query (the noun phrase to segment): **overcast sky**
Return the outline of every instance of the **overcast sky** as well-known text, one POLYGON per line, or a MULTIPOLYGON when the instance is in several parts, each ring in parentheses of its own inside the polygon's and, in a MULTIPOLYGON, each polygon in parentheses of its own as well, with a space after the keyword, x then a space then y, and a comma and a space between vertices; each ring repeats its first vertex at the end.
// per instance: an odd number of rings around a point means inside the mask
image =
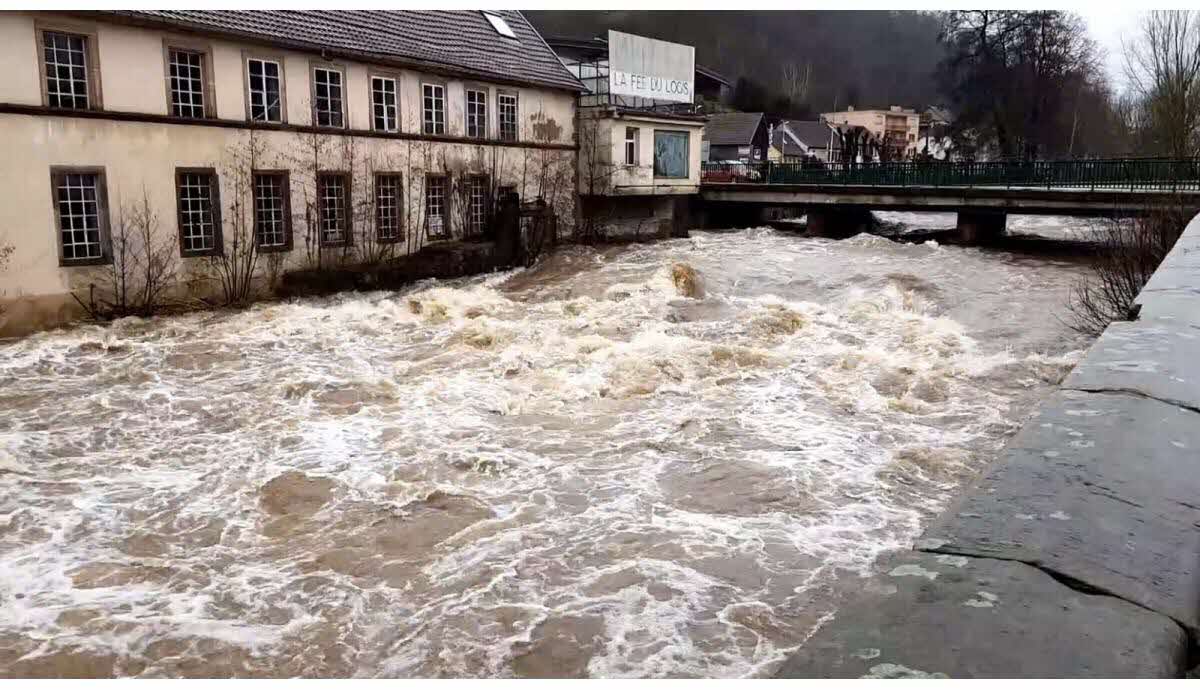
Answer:
POLYGON ((1121 38, 1124 34, 1127 41, 1133 38, 1141 9, 1130 9, 1111 6, 1088 9, 1079 8, 1075 10, 1084 17, 1088 24, 1091 35, 1107 53, 1106 63, 1112 84, 1119 90, 1125 84, 1121 38))

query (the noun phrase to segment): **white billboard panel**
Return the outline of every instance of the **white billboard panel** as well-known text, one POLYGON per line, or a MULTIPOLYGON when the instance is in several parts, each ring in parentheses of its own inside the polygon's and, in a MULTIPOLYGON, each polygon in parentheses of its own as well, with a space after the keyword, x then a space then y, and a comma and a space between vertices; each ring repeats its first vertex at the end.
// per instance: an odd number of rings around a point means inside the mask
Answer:
POLYGON ((694 47, 609 30, 608 34, 610 94, 641 97, 653 100, 688 103, 693 102, 694 86, 694 47))

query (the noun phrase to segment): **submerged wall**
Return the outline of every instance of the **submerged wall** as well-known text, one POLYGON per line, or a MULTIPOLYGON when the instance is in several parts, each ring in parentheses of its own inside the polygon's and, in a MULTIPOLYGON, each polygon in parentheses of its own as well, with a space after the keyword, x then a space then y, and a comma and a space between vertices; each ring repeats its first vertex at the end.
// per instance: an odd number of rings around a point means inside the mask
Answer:
POLYGON ((1111 324, 1053 397, 1047 399, 967 496, 926 531, 913 550, 891 555, 864 585, 864 596, 823 626, 777 673, 786 677, 1180 677, 1190 668, 1200 634, 1200 220, 1196 217, 1138 297, 1139 320, 1111 324))

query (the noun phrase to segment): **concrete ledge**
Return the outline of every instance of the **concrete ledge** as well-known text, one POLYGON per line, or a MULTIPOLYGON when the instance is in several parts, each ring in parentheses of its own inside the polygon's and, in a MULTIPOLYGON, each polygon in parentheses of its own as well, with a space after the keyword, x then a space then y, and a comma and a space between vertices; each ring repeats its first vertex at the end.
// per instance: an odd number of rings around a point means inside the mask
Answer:
POLYGON ((1200 413, 1133 395, 1064 391, 1052 396, 1011 442, 1003 458, 987 472, 971 494, 926 531, 918 546, 943 553, 1004 559, 1028 563, 1067 578, 1092 591, 1108 593, 1167 616, 1198 632, 1200 625, 1200 413))
POLYGON ((1180 677, 1186 668, 1187 638, 1183 630, 1168 618, 1116 598, 1079 593, 1036 568, 1017 562, 903 551, 881 564, 881 573, 867 582, 863 599, 839 612, 834 620, 821 628, 777 673, 778 677, 860 678, 871 677, 1180 677))
POLYGON ((1200 638, 1200 220, 1197 216, 1139 296, 1140 320, 1111 325, 1054 395, 1048 398, 968 495, 927 530, 914 551, 895 554, 868 583, 866 599, 844 608, 783 665, 780 676, 901 676, 939 673, 954 676, 1131 677, 1182 676, 1200 638))

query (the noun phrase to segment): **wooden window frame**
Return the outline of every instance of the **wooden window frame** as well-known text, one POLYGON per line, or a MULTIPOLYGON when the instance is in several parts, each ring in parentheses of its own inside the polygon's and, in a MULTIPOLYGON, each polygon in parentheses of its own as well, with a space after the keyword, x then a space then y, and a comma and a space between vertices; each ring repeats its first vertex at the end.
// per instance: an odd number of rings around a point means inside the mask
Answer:
POLYGON ((448 136, 450 124, 449 115, 449 90, 446 82, 442 80, 424 78, 420 80, 419 92, 420 94, 420 113, 421 121, 420 131, 423 135, 430 136, 448 136), (443 131, 439 133, 435 132, 426 131, 425 126, 426 122, 425 115, 424 90, 427 85, 440 87, 442 90, 442 119, 443 131))
POLYGON ((315 59, 309 61, 309 68, 308 72, 311 104, 310 111, 311 126, 332 130, 350 130, 349 123, 348 90, 347 86, 348 78, 348 70, 344 64, 315 59), (317 69, 339 73, 341 81, 341 95, 340 112, 342 125, 325 125, 319 124, 317 114, 316 73, 317 69))
POLYGON ((375 171, 372 180, 372 201, 375 208, 375 241, 382 244, 392 244, 406 240, 405 207, 407 200, 405 196, 404 177, 402 171, 375 171), (380 236, 379 228, 378 193, 378 182, 381 177, 395 178, 398 184, 397 189, 397 201, 396 236, 391 238, 384 238, 380 236))
POLYGON ((105 166, 50 166, 51 198, 57 251, 60 267, 73 267, 107 265, 112 263, 111 231, 107 193, 107 179, 105 166), (97 176, 97 218, 101 252, 101 257, 82 259, 66 259, 63 254, 62 231, 58 194, 61 177, 68 174, 92 174, 97 176))
POLYGON ((176 167, 174 179, 177 211, 176 215, 179 246, 181 258, 191 258, 213 256, 221 256, 223 252, 223 229, 221 212, 220 185, 219 177, 215 169, 210 167, 176 167), (213 248, 202 250, 189 250, 185 248, 184 217, 180 192, 181 177, 186 174, 210 175, 210 201, 212 205, 213 231, 213 248))
POLYGON ((464 86, 463 96, 464 114, 464 128, 463 133, 466 138, 473 139, 487 139, 490 129, 491 111, 490 113, 492 99, 491 90, 488 86, 482 84, 467 82, 464 86), (475 137, 470 134, 470 104, 468 95, 471 91, 484 93, 484 121, 483 132, 475 137))
POLYGON ((164 83, 166 99, 166 111, 169 116, 186 120, 217 119, 216 100, 216 88, 213 67, 213 53, 211 43, 190 38, 169 35, 163 38, 163 51, 164 83), (174 115, 170 69, 170 54, 172 50, 202 54, 203 113, 201 118, 174 115))
POLYGON ((422 212, 426 242, 443 241, 453 239, 451 199, 453 194, 452 185, 452 179, 450 173, 426 173, 422 193, 422 212), (442 223, 443 230, 440 234, 434 235, 430 233, 429 228, 428 197, 431 178, 439 178, 443 180, 442 223))
POLYGON ((247 121, 265 124, 288 124, 286 64, 283 54, 243 50, 241 56, 241 69, 243 81, 243 98, 245 106, 245 117, 247 121), (267 120, 254 120, 252 114, 252 102, 250 89, 249 60, 256 60, 274 62, 279 65, 280 95, 280 118, 279 122, 267 120))
POLYGON ((368 75, 368 90, 370 110, 370 130, 389 133, 399 133, 403 131, 403 117, 401 92, 403 83, 400 73, 377 70, 369 70, 368 75), (373 82, 375 78, 392 80, 395 85, 395 129, 380 129, 375 126, 375 107, 373 82))
POLYGON ((337 248, 353 246, 353 216, 352 183, 350 173, 344 170, 322 170, 316 174, 317 193, 318 243, 319 248, 337 248), (341 177, 345 206, 344 211, 345 217, 344 238, 340 241, 332 242, 325 239, 324 221, 325 209, 324 195, 322 191, 322 181, 328 177, 341 177))
POLYGON ((496 99, 496 111, 497 139, 501 141, 514 142, 521 142, 520 121, 520 96, 518 91, 507 89, 498 89, 496 99), (509 139, 504 137, 503 130, 503 122, 501 116, 501 99, 506 96, 510 96, 515 99, 514 130, 513 138, 509 139))
POLYGON ((68 112, 80 109, 51 106, 49 100, 45 54, 45 33, 61 33, 79 36, 85 38, 85 53, 87 64, 88 111, 103 111, 103 99, 100 63, 98 49, 98 29, 96 24, 38 18, 34 21, 36 55, 39 72, 42 106, 68 112))
POLYGON ((641 127, 626 126, 623 141, 623 164, 627 167, 636 167, 640 165, 640 151, 641 127), (630 162, 629 156, 630 133, 631 129, 634 135, 632 140, 633 146, 633 162, 630 162))
POLYGON ((252 169, 251 174, 252 200, 252 212, 254 220, 252 226, 253 240, 257 251, 264 253, 271 253, 290 252, 294 246, 294 238, 292 218, 290 171, 286 169, 252 169), (268 175, 279 176, 283 178, 282 188, 284 237, 284 243, 280 245, 259 245, 258 220, 258 196, 255 178, 260 175, 268 175))

